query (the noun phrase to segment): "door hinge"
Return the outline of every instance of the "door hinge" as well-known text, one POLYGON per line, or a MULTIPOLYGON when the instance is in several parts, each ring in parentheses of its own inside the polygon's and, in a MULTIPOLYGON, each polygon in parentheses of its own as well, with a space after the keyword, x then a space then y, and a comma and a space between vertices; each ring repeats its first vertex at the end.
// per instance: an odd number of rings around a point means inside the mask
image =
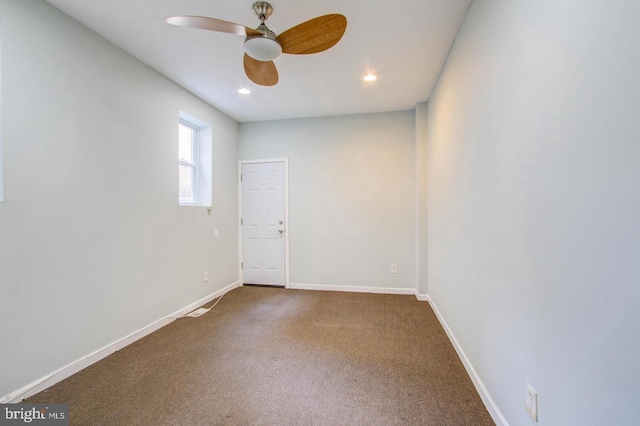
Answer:
POLYGON ((243 271, 243 262, 241 262, 241 268, 243 271))
POLYGON ((241 225, 243 225, 243 218, 241 218, 241 225))
POLYGON ((243 181, 243 174, 240 175, 240 180, 243 181))

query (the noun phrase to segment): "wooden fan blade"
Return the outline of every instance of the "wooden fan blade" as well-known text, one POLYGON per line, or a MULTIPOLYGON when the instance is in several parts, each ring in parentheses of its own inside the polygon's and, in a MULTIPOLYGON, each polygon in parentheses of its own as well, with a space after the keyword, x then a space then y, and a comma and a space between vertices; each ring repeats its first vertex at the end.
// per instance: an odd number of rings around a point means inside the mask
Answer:
POLYGON ((163 19, 170 24, 180 26, 228 33, 245 36, 250 35, 258 35, 263 34, 263 32, 238 24, 214 18, 198 16, 174 16, 163 19))
POLYGON ((277 37, 282 47, 283 53, 294 54, 309 54, 321 52, 332 47, 340 41, 346 29, 347 24, 347 20, 345 16, 338 14, 331 14, 318 17, 305 22, 289 29, 281 34, 277 37))
POLYGON ((244 56, 244 66, 245 72, 249 79, 258 85, 267 86, 272 86, 278 83, 278 73, 275 65, 273 61, 259 61, 252 58, 245 53, 244 56))

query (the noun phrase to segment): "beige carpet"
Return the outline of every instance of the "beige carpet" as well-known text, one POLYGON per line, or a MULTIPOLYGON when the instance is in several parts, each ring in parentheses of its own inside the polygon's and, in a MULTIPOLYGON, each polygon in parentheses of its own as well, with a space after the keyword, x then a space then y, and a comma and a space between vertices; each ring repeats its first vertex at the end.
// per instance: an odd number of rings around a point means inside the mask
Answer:
POLYGON ((180 319, 33 397, 27 402, 70 403, 71 425, 475 425, 494 425, 430 306, 410 296, 304 291, 257 287, 242 287, 228 293, 212 311, 198 318, 180 319))

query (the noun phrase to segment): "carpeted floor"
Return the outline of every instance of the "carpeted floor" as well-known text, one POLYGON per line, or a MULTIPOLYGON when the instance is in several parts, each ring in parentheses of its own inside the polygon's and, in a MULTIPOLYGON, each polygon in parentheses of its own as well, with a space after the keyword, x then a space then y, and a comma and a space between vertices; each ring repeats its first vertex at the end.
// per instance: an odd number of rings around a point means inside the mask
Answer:
POLYGON ((490 425, 494 424, 436 317, 427 303, 418 301, 412 296, 304 291, 257 287, 242 287, 228 293, 214 309, 200 317, 180 319, 27 400, 36 403, 70 403, 71 425, 426 425, 490 425))

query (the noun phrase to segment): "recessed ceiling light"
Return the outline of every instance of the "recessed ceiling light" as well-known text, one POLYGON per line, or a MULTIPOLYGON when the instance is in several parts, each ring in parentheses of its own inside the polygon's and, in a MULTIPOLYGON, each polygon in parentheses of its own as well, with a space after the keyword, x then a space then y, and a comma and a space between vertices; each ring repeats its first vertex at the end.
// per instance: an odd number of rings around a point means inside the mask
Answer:
POLYGON ((248 89, 246 88, 242 88, 238 90, 239 93, 243 95, 247 95, 251 93, 252 92, 248 89))
POLYGON ((377 78, 377 76, 373 74, 369 73, 371 74, 367 74, 364 78, 364 81, 371 82, 376 80, 377 78))

